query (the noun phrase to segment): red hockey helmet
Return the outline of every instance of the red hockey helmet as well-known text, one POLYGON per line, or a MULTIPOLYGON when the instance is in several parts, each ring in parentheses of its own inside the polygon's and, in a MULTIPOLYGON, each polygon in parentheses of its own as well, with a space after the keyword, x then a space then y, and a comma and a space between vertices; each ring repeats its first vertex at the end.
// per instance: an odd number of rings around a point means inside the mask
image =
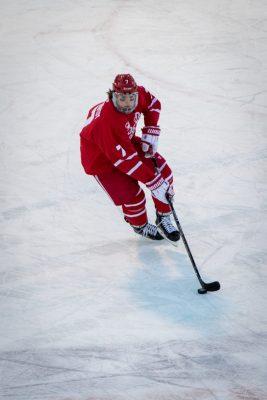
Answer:
POLYGON ((137 92, 137 85, 133 77, 129 74, 120 74, 116 76, 114 81, 113 84, 113 90, 118 93, 124 93, 124 94, 128 93, 132 93, 137 92))

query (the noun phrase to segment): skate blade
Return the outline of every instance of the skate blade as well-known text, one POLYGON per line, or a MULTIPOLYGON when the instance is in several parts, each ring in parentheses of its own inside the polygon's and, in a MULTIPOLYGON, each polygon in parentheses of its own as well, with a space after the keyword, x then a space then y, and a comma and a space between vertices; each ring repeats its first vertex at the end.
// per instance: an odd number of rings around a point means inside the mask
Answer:
POLYGON ((167 237, 166 236, 162 230, 161 230, 159 226, 157 228, 159 232, 164 238, 166 240, 170 243, 175 247, 177 248, 179 244, 180 239, 177 241, 176 242, 172 241, 167 237))

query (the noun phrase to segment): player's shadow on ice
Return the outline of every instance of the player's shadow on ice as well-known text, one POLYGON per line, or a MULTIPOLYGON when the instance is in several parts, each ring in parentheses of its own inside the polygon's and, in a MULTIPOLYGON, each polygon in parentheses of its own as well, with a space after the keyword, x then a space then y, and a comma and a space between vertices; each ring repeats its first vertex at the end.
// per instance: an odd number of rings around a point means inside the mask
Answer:
MULTIPOLYGON (((195 327, 197 331, 213 332, 218 332, 220 322, 219 317, 225 307, 220 292, 201 295, 196 292, 200 286, 196 277, 188 256, 165 242, 163 243, 151 243, 147 244, 141 241, 136 243, 136 248, 140 261, 140 265, 129 285, 129 288, 138 305, 147 310, 149 310, 161 317, 167 319, 171 322, 183 325, 185 327, 195 327)), ((204 281, 213 280, 208 278, 202 273, 204 281)))

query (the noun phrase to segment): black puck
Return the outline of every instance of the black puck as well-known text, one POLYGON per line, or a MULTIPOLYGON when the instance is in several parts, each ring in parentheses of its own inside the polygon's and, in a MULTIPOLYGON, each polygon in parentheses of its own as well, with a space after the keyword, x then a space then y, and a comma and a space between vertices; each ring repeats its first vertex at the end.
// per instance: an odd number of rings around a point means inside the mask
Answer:
POLYGON ((199 288, 201 289, 198 289, 198 293, 200 294, 204 294, 207 293, 207 290, 203 288, 199 288))

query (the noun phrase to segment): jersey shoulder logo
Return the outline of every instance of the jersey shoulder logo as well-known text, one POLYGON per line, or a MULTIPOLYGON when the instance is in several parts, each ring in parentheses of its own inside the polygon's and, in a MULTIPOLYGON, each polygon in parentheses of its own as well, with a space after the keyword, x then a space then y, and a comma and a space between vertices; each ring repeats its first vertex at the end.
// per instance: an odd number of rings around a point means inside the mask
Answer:
POLYGON ((86 121, 84 126, 88 126, 91 122, 100 116, 101 112, 102 109, 105 103, 106 102, 104 102, 97 105, 92 109, 90 114, 87 120, 86 121))

